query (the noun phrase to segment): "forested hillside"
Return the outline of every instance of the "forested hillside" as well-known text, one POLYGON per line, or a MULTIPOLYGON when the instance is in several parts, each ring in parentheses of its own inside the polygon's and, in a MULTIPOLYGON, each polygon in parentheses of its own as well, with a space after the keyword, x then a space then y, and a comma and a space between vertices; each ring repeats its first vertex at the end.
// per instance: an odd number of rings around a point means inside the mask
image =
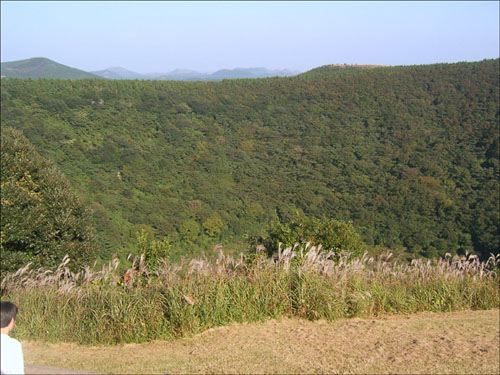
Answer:
POLYGON ((499 63, 499 59, 480 62, 400 67, 376 67, 368 69, 320 69, 295 77, 207 82, 2 79, 1 102, 1 125, 20 129, 42 155, 55 161, 92 208, 94 224, 101 240, 103 254, 131 250, 136 231, 144 229, 159 237, 167 236, 178 251, 187 253, 218 243, 243 244, 249 237, 264 234, 271 218, 289 218, 297 209, 312 217, 324 216, 352 222, 366 244, 394 248, 406 248, 408 252, 428 256, 472 250, 485 256, 499 252, 499 63))

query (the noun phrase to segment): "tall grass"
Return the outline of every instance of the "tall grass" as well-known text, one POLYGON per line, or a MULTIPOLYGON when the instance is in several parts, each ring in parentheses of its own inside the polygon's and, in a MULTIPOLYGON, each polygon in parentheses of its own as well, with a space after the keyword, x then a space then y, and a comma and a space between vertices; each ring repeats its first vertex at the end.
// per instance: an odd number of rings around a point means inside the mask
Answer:
POLYGON ((38 339, 54 342, 61 341, 95 344, 129 343, 172 338, 198 333, 209 328, 235 322, 248 322, 285 316, 312 319, 335 319, 344 317, 377 315, 383 313, 407 313, 423 311, 448 311, 470 309, 491 309, 499 306, 498 268, 500 256, 493 257, 482 263, 475 255, 458 256, 432 260, 416 259, 409 263, 394 260, 390 253, 373 258, 365 254, 356 260, 347 254, 327 253, 309 245, 281 250, 275 259, 259 256, 250 261, 242 256, 236 259, 221 252, 215 261, 199 259, 173 264, 163 260, 154 272, 147 268, 143 258, 135 258, 132 265, 124 274, 120 269, 117 257, 100 269, 90 266, 75 274, 68 269, 68 258, 54 271, 25 267, 4 277, 1 284, 2 299, 11 300, 20 307, 17 323, 17 338, 38 339))

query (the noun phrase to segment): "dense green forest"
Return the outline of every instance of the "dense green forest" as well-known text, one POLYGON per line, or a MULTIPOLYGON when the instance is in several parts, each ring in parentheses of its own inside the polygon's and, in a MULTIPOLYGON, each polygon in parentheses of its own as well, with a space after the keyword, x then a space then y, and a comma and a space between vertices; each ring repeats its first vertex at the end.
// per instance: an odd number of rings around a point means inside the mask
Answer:
POLYGON ((37 80, 3 79, 1 90, 1 124, 21 130, 41 155, 54 161, 91 208, 103 259, 114 252, 127 253, 134 250, 136 233, 143 230, 158 238, 167 238, 176 253, 188 255, 219 243, 240 247, 250 239, 266 235, 271 220, 289 220, 299 211, 310 217, 351 221, 366 245, 385 247, 418 255, 433 256, 473 251, 485 257, 499 250, 499 59, 480 62, 397 67, 373 67, 369 69, 325 67, 294 77, 213 82, 70 80, 37 80))

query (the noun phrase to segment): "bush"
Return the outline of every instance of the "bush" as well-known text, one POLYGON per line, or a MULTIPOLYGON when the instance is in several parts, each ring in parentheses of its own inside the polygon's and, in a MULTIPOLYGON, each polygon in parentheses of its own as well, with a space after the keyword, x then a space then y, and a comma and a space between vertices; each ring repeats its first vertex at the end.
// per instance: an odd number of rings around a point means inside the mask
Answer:
POLYGON ((304 245, 309 242, 314 246, 322 245, 323 250, 339 253, 343 251, 350 252, 352 256, 358 256, 362 255, 365 246, 351 222, 345 222, 324 217, 321 219, 310 217, 296 211, 295 217, 288 221, 277 219, 270 224, 269 232, 269 236, 263 240, 263 244, 270 255, 278 251, 279 243, 282 243, 284 247, 293 246, 297 243, 304 245))
POLYGON ((146 263, 149 268, 153 271, 157 269, 159 264, 160 260, 164 260, 168 259, 170 255, 172 250, 172 246, 167 236, 159 240, 152 238, 150 238, 148 232, 144 229, 136 233, 136 237, 139 247, 139 253, 143 256, 146 263))

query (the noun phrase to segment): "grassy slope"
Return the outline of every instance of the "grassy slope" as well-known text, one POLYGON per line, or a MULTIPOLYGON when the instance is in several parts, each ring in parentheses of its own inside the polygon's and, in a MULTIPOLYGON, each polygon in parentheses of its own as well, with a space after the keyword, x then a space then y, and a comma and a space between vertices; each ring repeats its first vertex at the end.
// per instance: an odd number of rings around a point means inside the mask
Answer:
POLYGON ((498 373, 499 339, 499 310, 487 311, 472 311, 448 313, 424 313, 413 315, 386 316, 375 319, 344 319, 332 322, 320 321, 314 322, 287 319, 254 324, 239 324, 213 329, 193 337, 170 342, 92 347, 73 344, 50 344, 39 342, 23 342, 26 364, 32 364, 117 373, 331 373, 414 373, 436 374, 441 373, 498 373))

